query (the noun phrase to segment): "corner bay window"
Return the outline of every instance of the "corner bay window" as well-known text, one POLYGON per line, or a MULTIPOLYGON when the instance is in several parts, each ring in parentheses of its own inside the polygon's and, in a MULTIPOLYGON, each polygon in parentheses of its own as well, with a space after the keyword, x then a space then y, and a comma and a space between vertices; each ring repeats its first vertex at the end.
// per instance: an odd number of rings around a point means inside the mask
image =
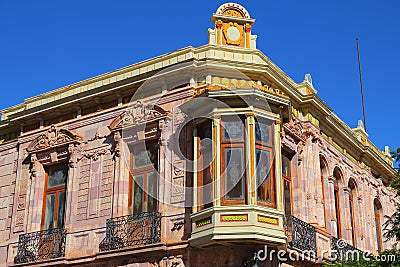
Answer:
POLYGON ((262 118, 246 117, 243 115, 237 115, 231 116, 225 115, 211 123, 210 119, 197 124, 197 132, 196 136, 197 140, 197 205, 199 210, 210 207, 215 196, 215 189, 219 186, 220 192, 221 205, 239 205, 251 203, 248 198, 254 199, 253 203, 271 207, 275 207, 274 156, 274 126, 272 121, 262 118), (220 172, 218 175, 213 171, 220 165, 220 172), (216 178, 219 183, 217 186, 212 183, 216 178), (252 172, 255 177, 248 177, 252 172))
POLYGON ((156 142, 151 142, 147 143, 143 143, 135 145, 131 147, 130 162, 130 177, 129 181, 130 185, 129 203, 133 214, 145 212, 156 211, 157 207, 158 179, 157 167, 158 165, 158 151, 156 142))
POLYGON ((44 204, 42 219, 42 230, 46 230, 56 228, 63 228, 64 226, 65 203, 66 195, 66 184, 68 173, 68 165, 59 165, 57 166, 49 167, 46 171, 45 193, 43 206, 44 204))

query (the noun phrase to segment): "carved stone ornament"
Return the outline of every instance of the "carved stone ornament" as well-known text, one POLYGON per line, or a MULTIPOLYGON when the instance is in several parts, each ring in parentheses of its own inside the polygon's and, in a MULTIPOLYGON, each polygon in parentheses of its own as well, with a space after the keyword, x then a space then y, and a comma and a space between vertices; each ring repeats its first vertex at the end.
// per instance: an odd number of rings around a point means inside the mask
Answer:
POLYGON ((68 146, 69 160, 69 164, 71 168, 75 168, 77 167, 77 163, 82 157, 83 144, 75 145, 76 144, 71 144, 68 146))
POLYGON ((306 123, 302 131, 305 138, 305 139, 310 138, 313 143, 318 143, 322 145, 322 137, 320 133, 320 129, 317 128, 310 123, 306 123))
POLYGON ((72 143, 76 143, 81 142, 82 138, 76 134, 75 134, 68 130, 64 129, 60 129, 53 125, 48 129, 48 131, 40 135, 34 140, 31 143, 26 150, 30 153, 45 150, 63 145, 66 145, 72 143))
POLYGON ((85 157, 90 158, 94 161, 97 161, 101 155, 103 155, 107 153, 109 149, 105 147, 101 148, 100 148, 85 152, 84 155, 85 157))
POLYGON ((135 102, 135 103, 128 107, 126 111, 121 114, 110 124, 109 129, 112 131, 121 130, 122 128, 129 127, 146 123, 164 118, 168 115, 168 112, 164 110, 160 107, 156 105, 145 105, 140 101, 135 102))
POLYGON ((285 133, 282 137, 282 145, 284 146, 293 152, 296 152, 297 150, 297 146, 294 139, 290 136, 286 134, 285 133))
POLYGON ((120 157, 121 151, 121 135, 120 131, 116 131, 113 136, 114 138, 115 147, 114 148, 114 152, 116 157, 120 157))
POLYGON ((36 154, 31 154, 30 158, 31 164, 30 162, 30 167, 31 177, 36 177, 36 166, 37 158, 36 154))
POLYGON ((285 128, 286 128, 293 134, 297 137, 300 138, 302 137, 303 127, 303 126, 300 120, 293 114, 292 113, 291 120, 287 123, 284 124, 285 128))

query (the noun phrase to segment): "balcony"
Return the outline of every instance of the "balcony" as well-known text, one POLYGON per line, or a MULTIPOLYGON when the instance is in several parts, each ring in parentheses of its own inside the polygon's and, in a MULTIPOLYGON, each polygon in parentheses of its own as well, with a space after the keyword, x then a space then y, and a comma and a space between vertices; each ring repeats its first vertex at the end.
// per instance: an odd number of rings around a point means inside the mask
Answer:
POLYGON ((144 212, 146 213, 135 214, 119 217, 107 219, 106 226, 106 236, 99 245, 100 251, 107 251, 153 244, 161 242, 161 214, 157 212, 144 212))
POLYGON ((360 255, 364 252, 360 250, 349 244, 343 240, 332 236, 331 239, 331 258, 340 261, 351 259, 359 254, 360 255))
POLYGON ((35 262, 58 258, 65 256, 65 249, 67 230, 59 228, 54 228, 56 229, 51 229, 42 231, 29 233, 20 235, 19 238, 18 249, 16 257, 14 259, 14 263, 20 263, 35 262))
POLYGON ((293 216, 286 216, 286 234, 288 238, 288 248, 304 252, 307 252, 310 257, 316 257, 317 253, 316 235, 316 231, 315 227, 293 216))
POLYGON ((254 244, 269 244, 275 246, 286 244, 286 238, 283 226, 283 212, 278 210, 266 207, 246 205, 238 205, 236 206, 215 206, 198 212, 191 215, 192 223, 192 232, 190 240, 190 245, 198 247, 208 247, 223 243, 254 244))

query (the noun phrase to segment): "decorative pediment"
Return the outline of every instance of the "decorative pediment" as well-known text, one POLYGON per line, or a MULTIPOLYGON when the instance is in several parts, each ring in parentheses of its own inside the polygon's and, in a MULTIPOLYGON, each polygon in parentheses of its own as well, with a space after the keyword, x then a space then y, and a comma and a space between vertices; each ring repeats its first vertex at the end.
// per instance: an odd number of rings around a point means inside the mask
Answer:
POLYGON ((127 108, 128 109, 113 120, 109 127, 111 131, 115 131, 120 130, 124 128, 132 127, 138 125, 148 124, 159 120, 165 118, 169 113, 160 107, 156 105, 144 105, 141 101, 137 101, 137 102, 127 108))
POLYGON ((294 138, 298 140, 300 139, 301 140, 303 136, 303 126, 300 120, 293 114, 292 113, 291 119, 289 122, 284 124, 284 128, 286 131, 286 133, 290 135, 294 138))
POLYGON ((29 153, 41 151, 73 143, 76 143, 82 140, 82 138, 76 134, 75 134, 68 130, 64 129, 60 129, 53 125, 44 133, 40 135, 31 142, 27 149, 29 153))

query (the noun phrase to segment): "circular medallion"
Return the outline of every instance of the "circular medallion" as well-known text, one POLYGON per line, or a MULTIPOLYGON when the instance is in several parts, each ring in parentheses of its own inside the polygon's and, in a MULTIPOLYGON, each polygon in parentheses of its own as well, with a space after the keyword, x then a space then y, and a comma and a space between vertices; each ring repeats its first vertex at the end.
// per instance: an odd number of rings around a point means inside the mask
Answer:
POLYGON ((235 41, 239 40, 240 36, 240 30, 233 26, 230 26, 227 30, 226 32, 227 36, 231 41, 235 41))

